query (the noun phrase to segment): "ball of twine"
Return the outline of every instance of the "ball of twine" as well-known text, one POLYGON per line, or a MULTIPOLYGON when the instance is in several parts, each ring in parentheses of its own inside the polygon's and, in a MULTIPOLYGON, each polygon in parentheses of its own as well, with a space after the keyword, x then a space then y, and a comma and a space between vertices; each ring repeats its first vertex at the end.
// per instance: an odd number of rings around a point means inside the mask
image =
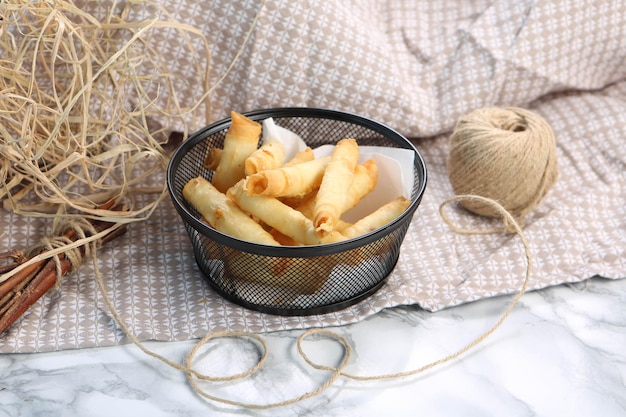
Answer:
MULTIPOLYGON (((540 116, 532 112, 521 108, 510 107, 508 108, 483 108, 471 112, 459 120, 452 134, 447 164, 449 178, 456 195, 476 195, 497 201, 520 222, 526 214, 533 210, 555 182, 557 177, 556 143, 554 134, 549 124, 540 116)), ((491 206, 470 199, 459 202, 463 207, 476 214, 491 217, 499 216, 491 206)))

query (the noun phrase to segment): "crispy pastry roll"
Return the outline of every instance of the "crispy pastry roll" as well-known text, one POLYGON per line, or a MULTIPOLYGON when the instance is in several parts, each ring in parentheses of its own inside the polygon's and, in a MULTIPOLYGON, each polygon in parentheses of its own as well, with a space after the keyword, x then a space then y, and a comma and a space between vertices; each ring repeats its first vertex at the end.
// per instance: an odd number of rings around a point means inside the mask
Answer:
POLYGON ((246 213, 236 206, 234 202, 221 192, 208 181, 201 177, 197 177, 189 181, 183 188, 183 196, 189 203, 193 205, 213 228, 232 237, 255 243, 275 246, 279 244, 262 226, 249 217, 246 213))
POLYGON ((344 211, 346 199, 353 180, 355 170, 359 156, 359 151, 357 143, 355 139, 342 139, 336 145, 331 155, 331 159, 327 167, 318 191, 314 209, 314 224, 318 235, 323 236, 332 232, 341 215, 344 211))
POLYGON ((308 146, 306 149, 295 154, 293 157, 282 166, 287 167, 295 165, 315 159, 314 151, 308 146))
MULTIPOLYGON (((371 159, 357 165, 354 172, 353 180, 345 200, 344 212, 356 206, 360 201, 364 197, 374 190, 378 180, 378 167, 375 160, 371 159)), ((302 199, 300 203, 295 206, 298 211, 300 211, 309 218, 313 218, 313 214, 315 206, 316 194, 313 194, 302 199)))
POLYGON ((408 208, 411 203, 410 199, 401 196, 385 204, 370 214, 360 219, 352 225, 347 227, 341 231, 341 234, 348 239, 362 235, 375 230, 391 222, 399 216, 408 208))
POLYGON ((360 201, 364 197, 374 190, 378 181, 378 166, 374 160, 370 159, 356 166, 352 183, 346 195, 344 207, 344 212, 356 206, 360 201))
POLYGON ((248 177, 245 185, 246 193, 250 195, 258 195, 276 197, 294 197, 303 196, 320 187, 326 168, 330 160, 330 157, 324 157, 286 167, 275 169, 262 171, 248 177))
POLYGON ((303 246, 303 244, 288 236, 284 234, 278 230, 274 228, 272 228, 269 232, 275 240, 276 240, 283 246, 303 246))
POLYGON ((244 211, 257 218, 267 225, 275 229, 299 243, 310 245, 320 243, 320 240, 314 229, 312 221, 304 216, 302 213, 286 205, 276 198, 260 195, 248 195, 245 190, 245 184, 250 178, 239 181, 235 186, 228 190, 227 195, 230 198, 244 211))
POLYGON ((203 162, 203 166, 209 169, 214 170, 216 169, 220 161, 222 150, 221 148, 209 148, 203 162))
POLYGON ((248 157, 245 162, 245 175, 249 176, 261 171, 278 168, 283 165, 285 157, 285 147, 281 142, 275 141, 271 141, 266 143, 265 143, 248 157))
POLYGON ((229 188, 241 179, 245 177, 245 161, 252 153, 256 151, 261 131, 261 124, 260 124, 234 111, 231 112, 232 124, 227 130, 220 159, 212 180, 213 185, 220 191, 224 193, 229 188))

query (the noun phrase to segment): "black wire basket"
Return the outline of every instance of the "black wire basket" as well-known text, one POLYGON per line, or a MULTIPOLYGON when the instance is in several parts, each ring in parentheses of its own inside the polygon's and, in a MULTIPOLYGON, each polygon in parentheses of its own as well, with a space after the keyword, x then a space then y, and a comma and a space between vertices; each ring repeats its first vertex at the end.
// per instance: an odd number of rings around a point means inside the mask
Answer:
POLYGON ((246 242, 218 232, 203 222, 200 215, 182 196, 182 189, 189 180, 198 176, 211 180, 214 173, 202 165, 209 148, 222 147, 226 132, 231 123, 230 117, 214 123, 196 132, 180 145, 171 158, 167 174, 168 187, 173 203, 181 217, 191 240, 197 264, 212 288, 224 298, 244 307, 265 313, 288 316, 321 314, 341 310, 367 298, 382 286, 398 261, 402 242, 426 187, 427 171, 422 157, 413 144, 400 134, 385 125, 364 117, 334 110, 310 108, 278 108, 244 113, 249 119, 260 121, 272 117, 276 124, 296 133, 312 148, 327 144, 334 144, 344 138, 355 138, 360 146, 379 146, 408 149, 414 153, 413 180, 410 205, 404 213, 386 226, 362 236, 338 243, 307 246, 271 246, 246 242))

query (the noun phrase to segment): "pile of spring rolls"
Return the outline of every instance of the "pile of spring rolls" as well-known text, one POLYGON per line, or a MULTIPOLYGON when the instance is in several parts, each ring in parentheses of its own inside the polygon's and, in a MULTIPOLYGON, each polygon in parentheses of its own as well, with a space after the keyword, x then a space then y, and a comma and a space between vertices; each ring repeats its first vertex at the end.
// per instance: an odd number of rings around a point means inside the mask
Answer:
POLYGON ((339 242, 360 236, 384 226, 402 214, 410 206, 410 200, 402 195, 385 203, 376 210, 354 222, 349 223, 341 219, 342 214, 355 206, 376 187, 378 179, 378 166, 373 158, 359 164, 359 147, 355 139, 347 138, 338 141, 329 156, 316 158, 312 149, 307 147, 287 160, 284 145, 280 141, 270 140, 258 146, 263 125, 236 112, 231 112, 232 124, 228 129, 221 149, 208 149, 204 165, 215 172, 210 182, 202 177, 193 178, 183 187, 183 197, 199 211, 204 221, 216 230, 235 238, 262 245, 302 246, 339 242))

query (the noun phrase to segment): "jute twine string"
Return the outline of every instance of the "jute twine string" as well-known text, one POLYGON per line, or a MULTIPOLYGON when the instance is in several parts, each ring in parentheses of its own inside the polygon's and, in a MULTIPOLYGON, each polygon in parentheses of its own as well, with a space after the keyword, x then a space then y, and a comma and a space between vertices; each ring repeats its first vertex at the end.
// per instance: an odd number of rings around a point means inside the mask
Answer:
MULTIPOLYGON (((536 207, 557 179, 556 139, 550 125, 539 115, 526 109, 514 107, 503 108, 489 107, 475 110, 462 117, 458 122, 450 138, 450 149, 447 161, 448 177, 456 195, 478 195, 497 201, 522 224, 525 216, 536 207)), ((492 217, 500 215, 492 207, 470 198, 459 203, 466 209, 479 215, 492 217)), ((510 228, 509 223, 505 223, 505 227, 510 228)))
POLYGON ((374 375, 357 375, 345 371, 353 354, 353 348, 347 339, 336 332, 327 329, 313 328, 302 333, 297 340, 297 350, 302 359, 314 369, 330 373, 325 382, 309 392, 282 401, 265 404, 255 404, 221 397, 208 392, 199 385, 197 381, 220 382, 231 382, 250 376, 261 369, 265 363, 268 355, 268 347, 264 338, 256 334, 248 332, 225 331, 209 333, 196 344, 187 356, 184 363, 173 361, 148 349, 139 340, 121 318, 105 287, 102 276, 99 270, 96 257, 92 256, 96 279, 99 290, 112 316, 131 342, 147 355, 156 359, 177 370, 184 372, 191 388, 196 394, 215 402, 250 409, 268 409, 287 406, 318 395, 330 387, 341 377, 361 381, 372 381, 396 379, 413 376, 454 360, 466 353, 481 343, 498 329, 510 314, 528 288, 531 272, 531 258, 530 247, 518 222, 503 206, 494 200, 474 195, 459 195, 442 202, 439 210, 443 221, 453 230, 460 233, 484 233, 484 230, 463 228, 453 223, 444 211, 449 204, 466 202, 483 204, 499 215, 509 232, 516 234, 520 238, 524 251, 524 257, 527 265, 523 283, 519 291, 493 326, 453 353, 413 370, 402 372, 374 375), (262 353, 256 364, 244 372, 224 377, 219 377, 203 374, 195 370, 193 361, 201 347, 210 341, 219 338, 244 338, 256 343, 260 346, 262 353), (343 356, 339 364, 335 367, 316 363, 307 355, 303 347, 304 340, 314 335, 329 338, 334 340, 343 347, 343 356))
POLYGON ((56 253, 55 250, 62 250, 63 255, 70 263, 73 270, 81 264, 83 260, 83 255, 80 250, 83 250, 85 256, 91 256, 97 249, 98 241, 92 241, 88 237, 97 234, 97 231, 91 223, 85 219, 76 219, 68 221, 61 225, 59 233, 55 233, 49 237, 44 237, 41 241, 39 246, 29 250, 30 253, 41 253, 40 249, 44 249, 49 252, 53 252, 52 258, 56 266, 56 274, 57 278, 55 286, 59 287, 64 276, 61 266, 59 257, 60 253, 56 253), (68 230, 72 230, 78 237, 78 239, 71 239, 63 234, 68 230), (72 247, 68 250, 64 249, 72 244, 74 240, 79 240, 82 244, 72 247))

